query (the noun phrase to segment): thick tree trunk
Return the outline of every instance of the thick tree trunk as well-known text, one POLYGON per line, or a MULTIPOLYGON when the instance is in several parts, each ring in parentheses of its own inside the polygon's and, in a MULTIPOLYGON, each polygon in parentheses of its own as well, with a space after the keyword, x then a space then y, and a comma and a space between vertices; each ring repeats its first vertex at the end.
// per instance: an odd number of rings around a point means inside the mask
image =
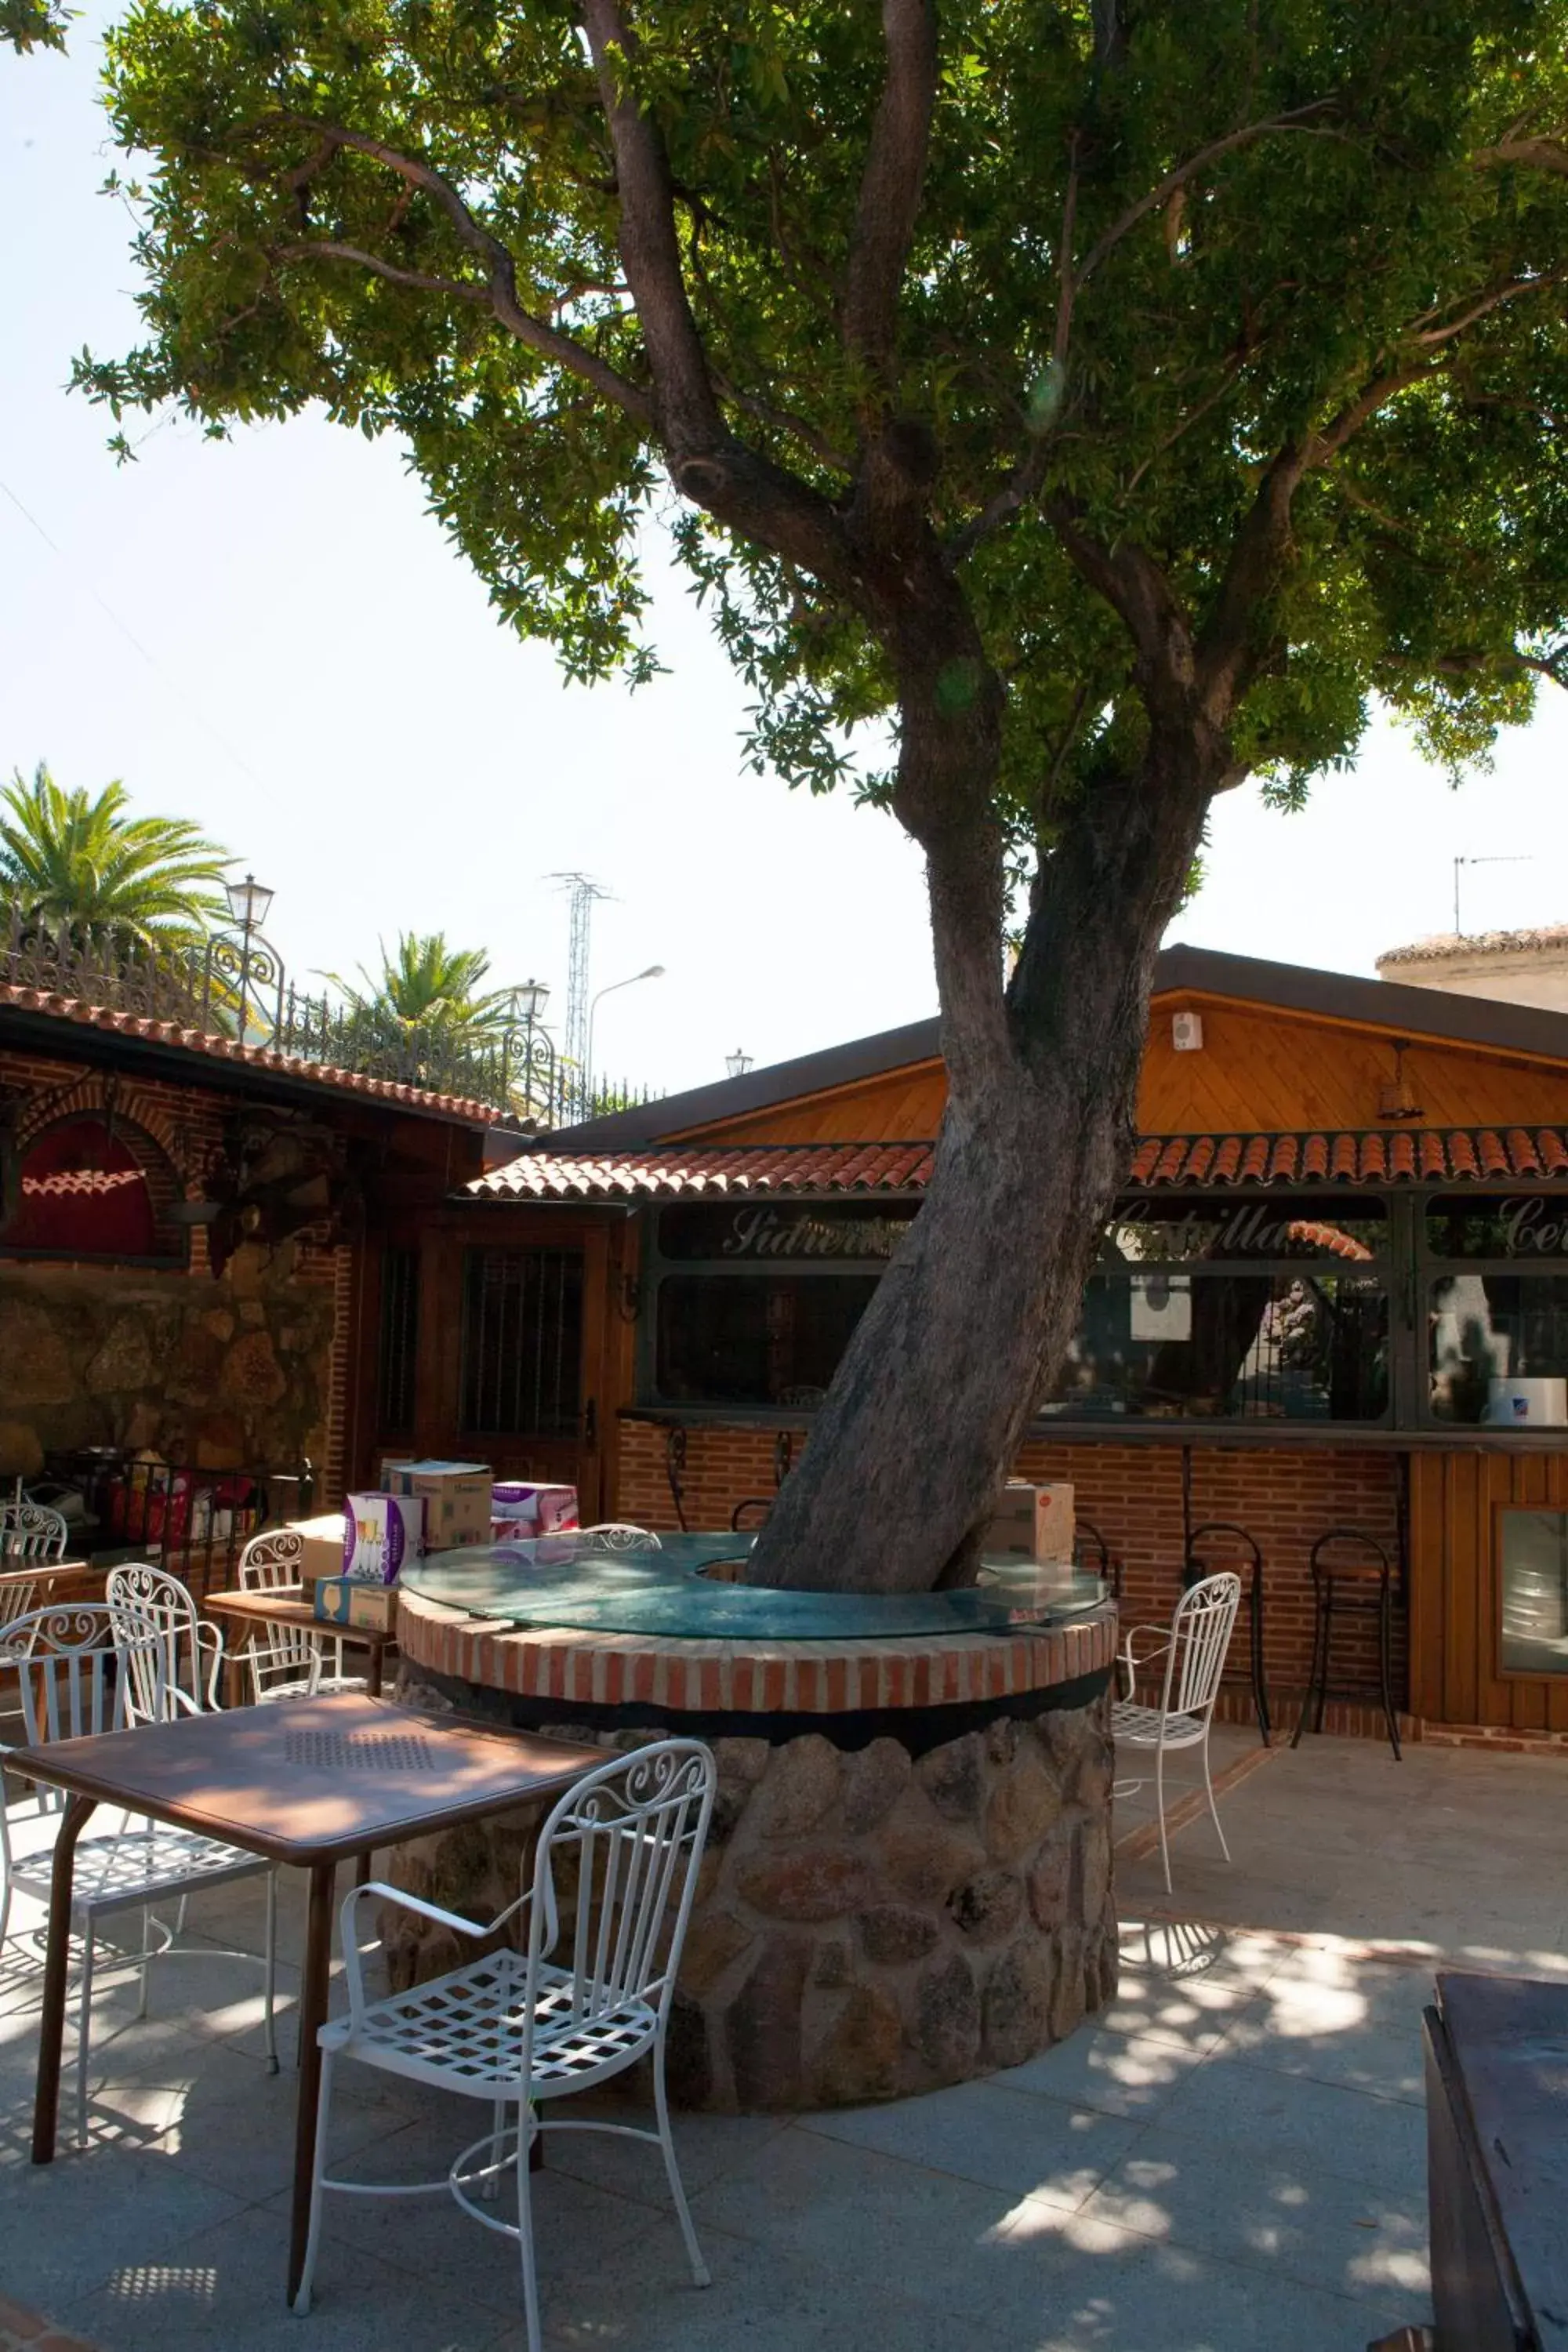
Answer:
POLYGON ((1073 1335, 1096 1235, 1128 1169, 1154 955, 1184 887, 1221 764, 1217 750, 1196 730, 1185 741, 1152 745, 1139 774, 1104 781, 1071 820, 1046 867, 1018 969, 1004 1003, 995 929, 975 940, 973 894, 927 842, 950 1094, 929 1195, 857 1330, 802 1455, 757 1542, 749 1573, 759 1585, 893 1592, 961 1580, 1040 1394, 1073 1335), (998 1017, 987 1019, 980 974, 989 960, 998 1017))

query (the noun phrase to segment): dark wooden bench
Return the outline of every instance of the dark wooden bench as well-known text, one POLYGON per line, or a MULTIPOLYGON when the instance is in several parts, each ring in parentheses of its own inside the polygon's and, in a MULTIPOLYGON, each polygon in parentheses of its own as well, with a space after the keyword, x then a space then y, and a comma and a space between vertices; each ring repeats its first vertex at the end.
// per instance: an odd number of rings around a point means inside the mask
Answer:
POLYGON ((1568 1985, 1446 1972, 1436 1979, 1437 2005, 1425 2011, 1430 2232, 1436 2352, 1568 2352, 1568 1985))

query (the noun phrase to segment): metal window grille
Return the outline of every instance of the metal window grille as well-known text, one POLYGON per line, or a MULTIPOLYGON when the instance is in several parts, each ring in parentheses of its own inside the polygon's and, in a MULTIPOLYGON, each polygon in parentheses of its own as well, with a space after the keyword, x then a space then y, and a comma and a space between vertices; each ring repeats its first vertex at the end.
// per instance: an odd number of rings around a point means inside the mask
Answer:
POLYGON ((579 1426, 584 1255, 580 1250, 540 1247, 521 1250, 471 1249, 465 1253, 461 1377, 461 1422, 465 1434, 575 1437, 579 1426))
POLYGON ((418 1332, 418 1251, 412 1247, 390 1247, 383 1252, 382 1266, 378 1397, 380 1427, 388 1433, 410 1431, 415 1423, 416 1369, 418 1332))

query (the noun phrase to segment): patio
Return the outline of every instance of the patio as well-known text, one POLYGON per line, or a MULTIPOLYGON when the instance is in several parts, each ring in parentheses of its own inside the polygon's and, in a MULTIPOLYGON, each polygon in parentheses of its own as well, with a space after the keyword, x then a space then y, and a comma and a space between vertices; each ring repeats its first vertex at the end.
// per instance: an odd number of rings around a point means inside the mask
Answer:
MULTIPOLYGON (((691 2289, 652 2153, 572 2137, 552 2140, 537 2204, 547 2341, 582 2352, 839 2352, 846 2344, 979 2352, 1346 2352, 1427 2311, 1420 2012, 1436 1963, 1568 1977, 1568 1896, 1541 1869, 1558 1839, 1563 1768, 1552 1760, 1415 1747, 1399 1766, 1375 1743, 1321 1739, 1254 1766, 1248 1735, 1220 1730, 1215 1760, 1238 1773, 1220 1801, 1236 1867, 1218 1863, 1206 1822, 1184 1829, 1173 1844, 1175 1898, 1164 1897, 1157 1857, 1120 1860, 1124 1974, 1116 2007, 1093 2029, 1015 2072, 890 2107, 795 2119, 685 2117, 677 2137, 714 2286, 691 2289)), ((153 2018, 137 2023, 132 1979, 106 1982, 98 2007, 90 2149, 38 2172, 27 2164, 38 1970, 13 1939, 0 1987, 0 2292, 109 2352, 316 2346, 323 2352, 476 2352, 521 2344, 511 2246, 468 2224, 444 2199, 380 2207, 333 2201, 311 2319, 293 2319, 282 2303, 294 2082, 268 2074, 261 2056, 259 1974, 216 1947, 259 1949, 260 1893, 248 1885, 207 1897, 198 1915, 205 1948, 154 1973, 153 2018)), ((351 2070, 339 2096, 335 2153, 403 2179, 440 2169, 473 2130, 460 2105, 351 2070)), ((291 1884, 283 1899, 283 1994, 292 1992, 304 1906, 291 1884)), ((1131 1807, 1119 1823, 1125 1847, 1142 1843, 1131 1807)))

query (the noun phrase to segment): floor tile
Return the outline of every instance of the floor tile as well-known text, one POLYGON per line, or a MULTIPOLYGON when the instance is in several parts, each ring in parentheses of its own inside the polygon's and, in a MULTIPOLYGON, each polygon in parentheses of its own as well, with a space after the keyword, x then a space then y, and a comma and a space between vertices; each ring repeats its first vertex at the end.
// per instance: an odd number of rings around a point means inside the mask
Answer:
POLYGON ((1192 2071, 1167 2105, 1163 2119, 1173 2131, 1223 2144, 1237 2165, 1262 2158, 1309 2164, 1362 2184, 1399 2193, 1425 2181, 1426 2128, 1422 2108, 1397 2099, 1384 2098, 1250 2063, 1222 2050, 1192 2071))
POLYGON ((1279 1974, 1229 2021, 1223 2046, 1227 2053, 1279 2072, 1424 2105, 1425 2086, 1421 2016, 1435 1995, 1430 1973, 1364 1963, 1352 1972, 1335 1966, 1318 1978, 1279 1974))
POLYGON ((1203 2058, 1200 2045, 1182 2046, 1167 2039, 1121 2035, 1086 2026, 1059 2044, 1019 2066, 998 2073, 989 2079, 1000 2088, 1016 2094, 1034 2094, 1106 2115, 1148 2120, 1164 2106, 1184 2079, 1203 2058))
POLYGON ((7 2170, 0 2200, 0 2274, 8 2294, 63 2317, 65 2307, 105 2281, 119 2265, 172 2261, 177 2249, 195 2234, 238 2215, 241 2201, 176 2167, 160 2150, 106 2147, 59 2155, 49 2167, 17 2166, 7 2170))
POLYGON ((1138 2123, 998 2087, 1014 2078, 999 2075, 990 2081, 956 2085, 934 2094, 862 2110, 840 2111, 799 2119, 798 2129, 1020 2196, 1035 2195, 1070 2208, 1078 2207, 1137 2137, 1138 2123))

